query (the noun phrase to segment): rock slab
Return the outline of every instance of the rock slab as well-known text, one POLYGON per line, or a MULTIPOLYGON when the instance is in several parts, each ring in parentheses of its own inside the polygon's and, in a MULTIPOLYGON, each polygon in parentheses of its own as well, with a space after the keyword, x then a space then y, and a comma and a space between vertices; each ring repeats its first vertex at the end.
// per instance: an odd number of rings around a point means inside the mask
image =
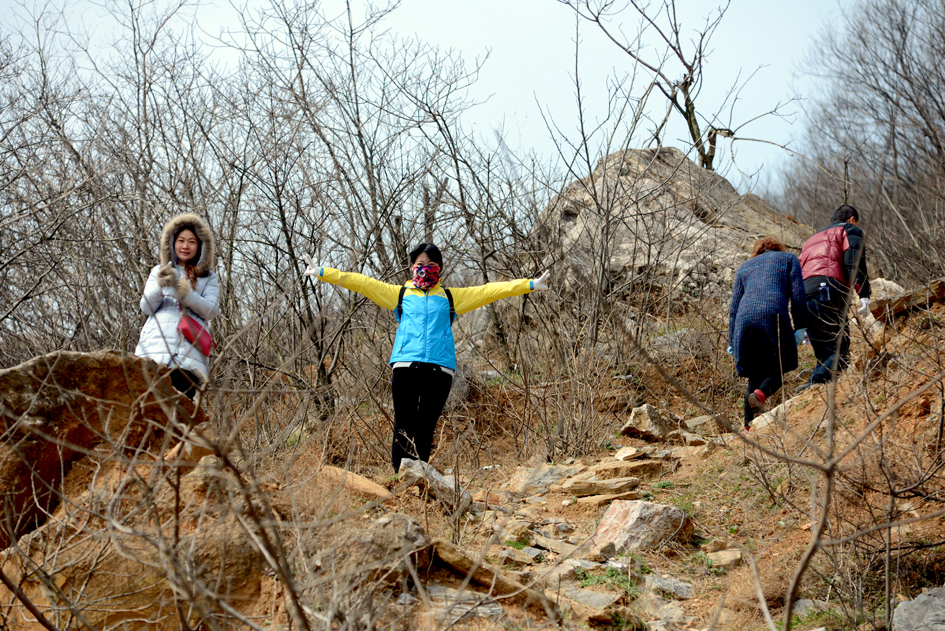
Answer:
POLYGON ((639 550, 655 549, 674 539, 685 542, 691 539, 694 529, 693 524, 686 513, 677 508, 644 501, 615 500, 606 510, 592 538, 594 549, 602 558, 609 558, 639 550))

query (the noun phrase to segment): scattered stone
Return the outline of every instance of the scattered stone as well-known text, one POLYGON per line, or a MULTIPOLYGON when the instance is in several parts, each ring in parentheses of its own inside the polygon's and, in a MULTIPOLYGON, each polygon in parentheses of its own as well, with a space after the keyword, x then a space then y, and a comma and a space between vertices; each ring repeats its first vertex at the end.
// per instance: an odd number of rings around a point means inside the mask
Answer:
POLYGON ((893 613, 892 631, 945 631, 945 588, 933 588, 910 601, 903 602, 897 605, 893 613))
POLYGON ((676 425, 668 420, 663 414, 650 404, 645 404, 632 411, 630 419, 620 431, 622 435, 650 441, 663 440, 668 433, 678 428, 676 425))
POLYGON ((595 552, 606 559, 637 550, 653 549, 661 546, 671 539, 687 541, 692 537, 694 529, 691 521, 686 513, 675 507, 642 501, 615 500, 606 510, 592 538, 595 552))
POLYGON ((628 477, 624 478, 616 478, 603 480, 595 479, 583 479, 573 478, 569 480, 563 485, 562 489, 578 497, 583 497, 593 495, 611 495, 625 493, 638 487, 641 482, 640 478, 634 477, 628 477))
POLYGON ((681 605, 675 601, 667 601, 652 592, 646 592, 634 601, 635 607, 645 622, 647 629, 655 631, 659 630, 672 631, 676 629, 688 628, 696 619, 687 616, 681 605))
POLYGON ((573 554, 577 549, 577 547, 569 543, 552 539, 535 533, 534 538, 535 545, 563 556, 567 556, 573 554))
POLYGON ((529 504, 546 504, 547 500, 545 497, 538 495, 526 498, 524 501, 529 504))
POLYGON ((905 288, 892 281, 881 278, 870 279, 871 297, 874 301, 886 300, 906 293, 905 288))
POLYGON ((701 446, 705 445, 709 442, 703 437, 684 430, 675 430, 666 435, 665 441, 669 443, 679 442, 687 446, 701 446))
POLYGON ((530 565, 535 562, 535 558, 531 555, 521 550, 514 548, 504 548, 498 553, 490 555, 489 559, 494 561, 499 565, 511 564, 516 565, 530 565))
POLYGON ((498 506, 506 503, 510 500, 506 492, 500 491, 479 489, 471 496, 475 502, 480 502, 494 506, 498 506))
POLYGON ((449 629, 462 620, 467 621, 473 618, 484 618, 490 620, 497 620, 505 615, 504 609, 494 600, 485 595, 466 589, 461 591, 439 584, 434 583, 424 586, 432 608, 428 615, 449 629))
POLYGON ((488 587, 493 594, 500 596, 508 595, 511 603, 523 604, 531 610, 543 616, 547 615, 556 623, 560 621, 560 613, 556 605, 539 590, 526 587, 506 574, 482 563, 480 559, 446 540, 435 540, 432 547, 437 560, 463 577, 467 577, 475 583, 488 587))
POLYGON ((626 493, 613 494, 595 495, 578 498, 577 501, 580 504, 586 504, 598 506, 610 503, 615 500, 621 499, 624 500, 634 500, 639 499, 639 494, 635 491, 624 492, 626 493))
POLYGON ((730 571, 742 563, 742 557, 741 551, 734 549, 717 551, 707 554, 708 560, 712 562, 713 567, 720 567, 727 571, 730 571))
POLYGON ((472 497, 463 489, 450 482, 433 467, 426 462, 405 458, 401 462, 399 473, 400 480, 407 485, 418 485, 426 488, 430 494, 442 503, 449 509, 455 512, 463 512, 472 502, 472 497))
POLYGON ((574 478, 585 479, 595 478, 600 480, 631 477, 648 478, 662 473, 662 464, 657 460, 646 460, 620 461, 609 461, 600 463, 574 476, 574 478))
POLYGON ((665 334, 650 340, 650 349, 655 358, 664 361, 675 361, 685 358, 693 358, 698 359, 706 357, 711 350, 711 345, 705 335, 691 328, 684 328, 677 331, 665 334))
POLYGON ((650 450, 633 447, 624 447, 615 452, 614 458, 619 461, 626 461, 644 457, 648 454, 650 450))
POLYGON ((586 589, 574 588, 569 588, 562 591, 562 594, 571 601, 577 602, 587 607, 598 610, 602 610, 614 604, 621 597, 616 594, 599 592, 586 589))
POLYGON ((522 552, 526 554, 534 560, 538 560, 539 558, 544 556, 545 550, 531 546, 527 546, 522 549, 522 552))
POLYGON ((686 422, 688 429, 692 432, 704 435, 719 435, 731 431, 730 428, 727 428, 712 415, 705 415, 690 420, 686 422))
POLYGON ((682 599, 688 599, 694 597, 694 590, 691 584, 669 577, 652 574, 644 575, 644 584, 651 590, 662 595, 668 595, 675 598, 682 599))
POLYGON ((527 505, 529 506, 524 506, 516 510, 516 515, 524 518, 530 520, 535 521, 541 518, 541 512, 538 506, 532 505, 527 505))
POLYGON ((505 521, 498 521, 495 528, 498 533, 505 539, 517 541, 526 541, 530 540, 531 532, 529 523, 513 519, 505 521))
POLYGON ((543 463, 534 468, 518 467, 506 486, 511 493, 535 495, 547 491, 550 486, 565 478, 576 474, 583 469, 583 465, 552 465, 543 463))
POLYGON ((577 501, 574 499, 569 499, 562 501, 562 507, 567 507, 575 503, 577 501))

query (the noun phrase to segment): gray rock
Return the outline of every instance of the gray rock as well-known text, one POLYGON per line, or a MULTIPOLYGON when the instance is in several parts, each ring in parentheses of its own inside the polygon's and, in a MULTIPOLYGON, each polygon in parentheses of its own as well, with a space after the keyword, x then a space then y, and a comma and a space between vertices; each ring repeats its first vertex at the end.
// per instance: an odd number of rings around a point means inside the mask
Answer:
POLYGON ((495 621, 505 615, 504 609, 495 601, 487 596, 467 589, 462 591, 434 583, 426 586, 426 591, 432 607, 431 613, 434 618, 450 628, 461 620, 469 620, 473 618, 484 618, 495 621))
POLYGON ((461 512, 472 504, 472 498, 466 490, 452 483, 429 464, 421 461, 405 458, 401 462, 399 473, 400 479, 409 486, 415 484, 427 489, 430 494, 452 511, 461 512))
POLYGON ((530 556, 531 558, 536 560, 544 555, 545 550, 531 546, 527 546, 522 549, 522 552, 530 556))
POLYGON ((669 577, 650 574, 644 576, 644 584, 651 590, 657 593, 681 599, 688 599, 694 597, 694 589, 691 584, 669 577))
POLYGON ((607 479, 602 480, 598 479, 584 479, 572 478, 562 485, 562 489, 577 497, 582 497, 600 495, 612 495, 624 493, 634 490, 639 486, 641 482, 640 478, 634 477, 625 477, 621 478, 607 479))
POLYGON ((706 445, 709 442, 703 437, 684 430, 674 430, 666 435, 665 441, 671 443, 681 443, 687 446, 693 447, 706 445))
POLYGON ((658 548, 671 539, 687 541, 693 536, 693 525, 687 514, 675 507, 640 501, 615 500, 604 514, 592 538, 595 552, 604 558, 610 558, 633 551, 658 548))
POLYGON ((892 631, 945 631, 945 588, 934 588, 910 601, 901 603, 894 609, 892 631))
POLYGON ((553 539, 536 534, 533 537, 535 545, 560 555, 565 556, 573 554, 577 550, 577 546, 571 544, 566 542, 553 539))
POLYGON ((712 566, 722 568, 729 571, 741 564, 743 558, 741 552, 735 549, 729 549, 707 554, 707 559, 712 562, 712 566))
POLYGON ((532 565, 535 561, 535 557, 521 550, 514 548, 506 548, 495 554, 490 556, 490 560, 494 560, 500 565, 508 564, 519 565, 532 565))
POLYGON ((645 404, 634 409, 629 420, 621 430, 621 435, 648 440, 662 440, 669 433, 678 428, 676 424, 668 420, 665 415, 650 404, 645 404))
POLYGON ((704 435, 718 435, 731 431, 717 420, 715 416, 709 415, 704 415, 690 420, 686 422, 688 429, 693 432, 704 435))
POLYGON ((570 600, 575 601, 593 609, 602 610, 614 604, 620 597, 619 595, 599 592, 586 589, 574 588, 569 588, 562 591, 563 595, 570 600))
POLYGON ((770 234, 777 237, 796 253, 814 231, 779 213, 756 194, 739 195, 736 189, 718 173, 701 169, 680 150, 668 147, 650 149, 631 149, 619 151, 600 159, 592 176, 568 184, 540 215, 535 227, 538 238, 549 245, 548 258, 571 266, 561 274, 561 287, 566 291, 591 284, 589 271, 595 269, 596 256, 602 251, 611 253, 604 266, 614 287, 624 285, 628 294, 634 289, 633 280, 644 274, 669 286, 681 279, 698 295, 703 278, 715 278, 727 282, 747 256, 752 243, 761 235, 770 234), (614 226, 604 251, 600 243, 600 217, 604 214, 597 202, 608 199, 607 215, 614 218, 614 226), (604 194, 605 190, 620 191, 619 195, 604 194), (667 252, 678 252, 679 256, 666 256, 667 252))
POLYGON ((574 475, 584 469, 584 465, 552 465, 543 463, 534 468, 518 467, 507 484, 506 488, 514 493, 534 495, 547 491, 548 487, 566 478, 574 475))
POLYGON ((706 357, 711 350, 711 345, 705 335, 691 328, 686 328, 654 338, 650 342, 650 352, 655 358, 665 361, 687 358, 697 359, 706 357))

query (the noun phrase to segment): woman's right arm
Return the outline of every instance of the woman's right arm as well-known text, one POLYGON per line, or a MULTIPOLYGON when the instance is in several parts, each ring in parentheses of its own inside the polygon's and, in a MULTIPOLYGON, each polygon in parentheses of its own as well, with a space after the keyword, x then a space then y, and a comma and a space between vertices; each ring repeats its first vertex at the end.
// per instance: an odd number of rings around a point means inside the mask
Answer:
POLYGON ((154 266, 151 271, 146 282, 142 298, 140 302, 140 309, 147 315, 153 315, 159 308, 164 298, 162 289, 157 283, 157 276, 160 266, 154 266))
POLYGON ((321 267, 318 276, 319 280, 340 286, 349 290, 354 291, 366 297, 380 306, 393 311, 397 305, 401 285, 396 285, 385 283, 358 273, 347 273, 333 268, 321 267))

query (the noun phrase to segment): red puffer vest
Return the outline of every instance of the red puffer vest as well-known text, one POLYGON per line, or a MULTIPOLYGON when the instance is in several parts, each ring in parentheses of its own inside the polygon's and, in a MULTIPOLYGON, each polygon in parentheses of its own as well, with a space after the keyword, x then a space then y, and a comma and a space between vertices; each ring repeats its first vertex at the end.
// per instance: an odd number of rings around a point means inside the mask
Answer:
POLYGON ((844 264, 844 254, 850 247, 847 232, 843 225, 832 226, 815 234, 806 241, 799 259, 802 267, 802 274, 805 279, 817 276, 824 276, 836 279, 845 284, 849 282, 844 264))

